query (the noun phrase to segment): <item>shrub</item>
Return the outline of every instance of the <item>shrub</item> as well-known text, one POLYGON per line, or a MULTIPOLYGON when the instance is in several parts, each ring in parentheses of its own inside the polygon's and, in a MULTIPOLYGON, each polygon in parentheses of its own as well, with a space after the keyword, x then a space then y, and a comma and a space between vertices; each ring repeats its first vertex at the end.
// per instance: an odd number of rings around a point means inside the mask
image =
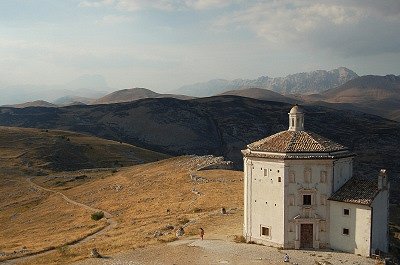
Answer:
POLYGON ((65 245, 57 247, 57 252, 62 256, 68 256, 70 254, 69 247, 68 245, 65 245))
POLYGON ((234 238, 234 242, 239 243, 246 243, 246 240, 244 236, 242 235, 235 235, 234 238))
POLYGON ((91 215, 91 219, 97 221, 103 218, 104 216, 104 212, 100 211, 98 212, 96 212, 91 215))

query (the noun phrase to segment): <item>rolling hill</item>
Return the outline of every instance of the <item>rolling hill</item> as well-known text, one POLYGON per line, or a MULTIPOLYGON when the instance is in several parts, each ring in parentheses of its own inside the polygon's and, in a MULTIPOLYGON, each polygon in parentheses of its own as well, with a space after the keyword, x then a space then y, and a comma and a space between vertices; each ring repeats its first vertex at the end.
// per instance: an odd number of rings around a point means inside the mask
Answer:
POLYGON ((59 98, 52 102, 56 105, 58 106, 62 106, 79 105, 85 104, 85 105, 89 104, 95 100, 95 99, 85 97, 75 96, 64 96, 59 98))
POLYGON ((110 140, 106 140, 91 136, 72 132, 55 130, 45 130, 10 127, 0 127, 0 159, 1 163, 0 168, 3 170, 17 168, 26 172, 35 172, 38 174, 43 174, 49 170, 75 170, 87 168, 108 168, 139 164, 163 159, 169 156, 155 152, 136 147, 129 144, 121 143, 110 140))
POLYGON ((193 97, 181 95, 165 94, 160 94, 144 88, 133 88, 131 89, 125 89, 116 91, 102 97, 92 102, 92 104, 109 104, 114 103, 129 102, 141 99, 150 98, 170 98, 185 99, 189 99, 193 97))
POLYGON ((389 99, 393 99, 400 100, 400 76, 391 75, 381 76, 367 75, 352 80, 336 88, 333 88, 321 93, 325 101, 335 103, 361 103, 373 101, 380 101, 389 99))
POLYGON ((368 75, 356 78, 338 87, 330 89, 320 94, 309 95, 307 96, 300 96, 303 100, 311 103, 316 102, 322 105, 328 105, 340 109, 356 110, 398 121, 400 121, 400 76, 391 75, 381 76, 368 75))
POLYGON ((244 97, 262 100, 270 101, 283 102, 293 104, 299 103, 302 101, 287 97, 286 97, 280 94, 267 89, 255 88, 246 88, 248 89, 233 90, 222 93, 218 96, 223 96, 227 95, 244 97))
POLYGON ((30 107, 57 107, 57 105, 51 103, 43 100, 36 100, 38 101, 27 102, 19 104, 9 105, 5 105, 5 107, 23 108, 30 107))

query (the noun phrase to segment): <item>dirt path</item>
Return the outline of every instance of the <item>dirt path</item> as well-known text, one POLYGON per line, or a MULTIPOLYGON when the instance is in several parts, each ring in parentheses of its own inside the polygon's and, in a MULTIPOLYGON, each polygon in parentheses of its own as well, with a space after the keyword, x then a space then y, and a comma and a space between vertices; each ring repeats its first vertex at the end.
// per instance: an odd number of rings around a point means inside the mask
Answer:
POLYGON ((178 265, 228 264, 235 265, 251 264, 270 265, 289 264, 308 265, 312 264, 351 265, 374 265, 376 260, 347 253, 343 253, 326 250, 319 250, 315 251, 307 250, 282 250, 271 247, 252 244, 236 243, 221 239, 209 239, 201 240, 189 237, 171 243, 152 246, 114 255, 103 259, 88 259, 73 264, 76 265, 178 265), (287 252, 290 258, 290 263, 284 263, 284 256, 287 252))
MULTIPOLYGON (((83 243, 93 239, 98 236, 101 235, 114 228, 118 225, 118 223, 109 212, 89 206, 79 202, 73 200, 69 198, 61 192, 52 190, 41 186, 35 183, 29 177, 27 180, 30 185, 35 188, 41 190, 48 192, 53 193, 62 197, 67 202, 93 212, 97 212, 102 211, 106 220, 108 224, 106 226, 83 238, 81 238, 66 244, 69 246, 76 246, 83 243)), ((31 258, 40 256, 51 253, 56 251, 56 247, 51 247, 49 249, 33 253, 29 253, 25 255, 9 259, 3 262, 2 264, 15 264, 16 262, 25 261, 31 258)))

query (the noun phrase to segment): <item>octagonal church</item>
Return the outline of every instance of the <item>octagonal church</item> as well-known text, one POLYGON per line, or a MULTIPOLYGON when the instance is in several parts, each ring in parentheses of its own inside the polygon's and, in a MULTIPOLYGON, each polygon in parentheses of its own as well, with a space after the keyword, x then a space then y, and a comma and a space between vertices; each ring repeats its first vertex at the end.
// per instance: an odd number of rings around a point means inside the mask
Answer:
POLYGON ((305 119, 305 113, 297 104, 289 111, 289 126, 288 130, 277 133, 248 145, 246 149, 242 151, 244 158, 244 235, 247 241, 253 241, 258 243, 286 248, 309 249, 329 248, 367 256, 378 250, 388 252, 388 209, 389 187, 385 170, 381 170, 376 179, 365 179, 353 177, 353 162, 354 154, 346 147, 304 129, 305 119))

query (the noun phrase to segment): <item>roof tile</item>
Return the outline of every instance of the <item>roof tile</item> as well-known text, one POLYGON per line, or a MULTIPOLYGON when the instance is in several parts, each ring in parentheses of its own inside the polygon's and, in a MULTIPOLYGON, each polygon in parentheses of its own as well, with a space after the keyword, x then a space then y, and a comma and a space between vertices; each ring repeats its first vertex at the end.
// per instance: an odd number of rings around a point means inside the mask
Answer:
POLYGON ((364 179, 353 177, 348 181, 338 190, 329 198, 329 200, 338 201, 349 203, 361 204, 366 205, 370 205, 374 199, 378 192, 378 183, 377 179, 364 179))
POLYGON ((301 131, 282 131, 248 145, 248 148, 253 151, 270 152, 286 153, 291 152, 326 152, 343 151, 348 149, 348 148, 323 137, 317 134, 311 132, 301 131))

